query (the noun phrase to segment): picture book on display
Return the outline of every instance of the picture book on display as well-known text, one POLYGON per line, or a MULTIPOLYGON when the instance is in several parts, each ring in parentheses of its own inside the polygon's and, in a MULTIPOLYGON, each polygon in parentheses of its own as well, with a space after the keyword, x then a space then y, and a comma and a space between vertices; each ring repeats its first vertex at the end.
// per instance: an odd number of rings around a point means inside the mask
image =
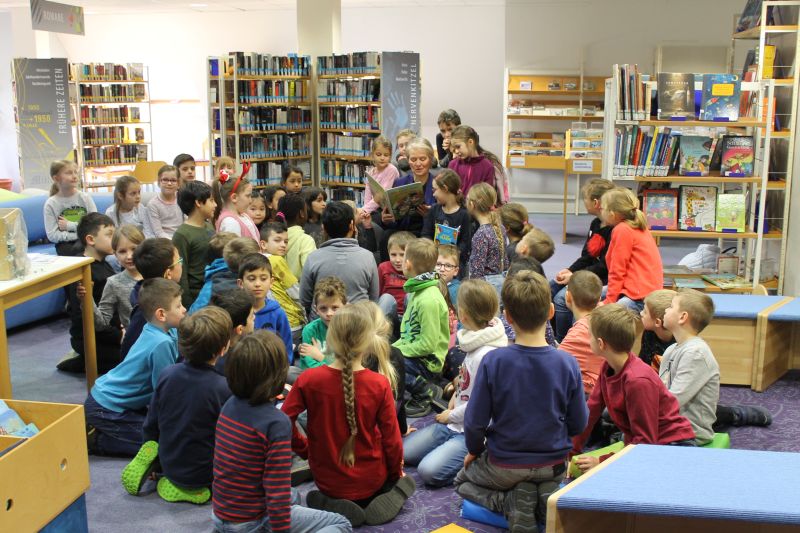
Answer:
POLYGON ((739 76, 734 74, 704 74, 702 99, 699 119, 712 121, 723 119, 730 121, 737 121, 739 116, 741 84, 739 76))
POLYGON ((744 232, 746 228, 746 208, 745 195, 740 193, 720 193, 717 198, 716 219, 716 232, 744 232))
POLYGON ((415 210, 418 206, 423 204, 424 200, 424 193, 423 184, 417 182, 389 189, 385 189, 375 180, 371 176, 367 176, 369 186, 375 199, 384 209, 388 209, 394 216, 396 220, 400 220, 415 210))
POLYGON ((711 231, 715 231, 716 223, 716 208, 717 188, 712 186, 680 186, 680 192, 679 215, 679 226, 681 230, 711 231))
POLYGON ((735 176, 748 177, 754 175, 754 140, 752 136, 729 136, 722 138, 722 143, 720 167, 720 171, 723 176, 735 176))
POLYGON ((649 229, 662 230, 676 230, 678 226, 678 190, 674 189, 665 189, 661 190, 644 190, 644 211, 649 229))
POLYGON ((669 120, 675 117, 695 117, 694 92, 694 74, 688 73, 659 73, 657 82, 658 98, 658 118, 662 120, 669 120))
POLYGON ((689 277, 685 278, 675 278, 674 283, 676 288, 684 288, 701 289, 705 289, 706 285, 702 279, 697 277, 689 277))
POLYGON ((699 136, 683 135, 680 139, 680 165, 679 174, 687 176, 707 176, 709 172, 711 159, 715 146, 716 140, 706 136, 699 136))
POLYGON ((709 274, 701 276, 703 279, 722 289, 726 289, 747 288, 752 287, 752 282, 749 282, 742 277, 734 274, 709 274))
POLYGON ((742 32, 760 24, 762 9, 762 0, 748 0, 746 5, 741 15, 736 27, 736 32, 742 32))
POLYGON ((14 410, 9 407, 4 401, 0 400, 0 435, 6 435, 22 437, 31 437, 39 432, 38 428, 33 423, 26 424, 14 410))
POLYGON ((451 227, 444 224, 435 223, 435 228, 434 241, 440 244, 448 244, 457 245, 460 232, 460 227, 458 228, 451 227))

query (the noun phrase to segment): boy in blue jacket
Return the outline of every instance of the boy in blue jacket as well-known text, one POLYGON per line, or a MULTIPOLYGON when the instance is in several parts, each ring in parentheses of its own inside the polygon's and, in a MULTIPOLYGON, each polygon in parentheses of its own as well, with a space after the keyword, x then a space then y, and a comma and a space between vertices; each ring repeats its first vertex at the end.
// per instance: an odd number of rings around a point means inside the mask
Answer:
POLYGON ((237 276, 241 260, 247 254, 260 252, 259 243, 250 237, 237 237, 234 233, 222 232, 213 237, 210 244, 210 253, 214 255, 214 251, 221 244, 221 258, 214 259, 211 264, 206 267, 205 274, 205 282, 197 297, 187 313, 191 315, 209 304, 213 295, 226 292, 237 285, 237 276))
POLYGON ((269 298, 270 291, 273 279, 271 265, 267 257, 260 253, 252 253, 243 257, 239 265, 237 284, 250 293, 253 298, 254 326, 255 330, 264 329, 275 332, 283 341, 285 345, 290 366, 293 362, 293 345, 291 329, 286 314, 277 301, 269 298))
POLYGON ((567 457, 572 447, 571 437, 580 434, 587 424, 588 415, 579 365, 574 357, 549 345, 545 337, 545 325, 552 318, 554 310, 547 280, 541 275, 528 269, 507 277, 501 290, 505 318, 515 331, 517 343, 493 351, 485 357, 479 368, 464 420, 465 443, 468 451, 463 468, 455 478, 456 491, 463 497, 506 516, 511 531, 536 531, 538 525, 544 525, 547 499, 557 488, 565 474, 567 457))

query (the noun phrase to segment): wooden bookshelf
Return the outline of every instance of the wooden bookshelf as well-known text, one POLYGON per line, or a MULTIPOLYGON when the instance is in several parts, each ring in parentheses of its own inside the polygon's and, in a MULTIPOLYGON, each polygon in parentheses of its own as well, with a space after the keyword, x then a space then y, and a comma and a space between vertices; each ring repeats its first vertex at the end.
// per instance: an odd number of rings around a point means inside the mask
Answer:
POLYGON ((317 104, 322 107, 329 106, 380 106, 382 102, 370 101, 321 101, 317 104))
POLYGON ((340 154, 320 154, 320 157, 324 159, 338 159, 352 161, 365 161, 370 162, 373 160, 367 156, 355 156, 340 154))
POLYGON ((344 133, 367 134, 381 134, 380 130, 368 129, 337 128, 320 128, 319 131, 325 133, 325 132, 336 133, 344 133))
POLYGON ((365 189, 366 185, 362 183, 355 183, 335 181, 330 181, 322 180, 321 185, 327 187, 349 187, 361 189, 365 189))
POLYGON ((367 73, 353 73, 331 74, 322 74, 317 76, 317 79, 326 79, 328 80, 345 79, 377 78, 381 77, 381 70, 377 70, 367 73))
MULTIPOLYGON (((679 230, 650 230, 653 237, 660 238, 677 238, 700 239, 718 239, 725 240, 748 239, 755 239, 759 237, 758 232, 747 231, 743 232, 721 232, 701 231, 679 230)), ((762 234, 763 239, 778 239, 782 238, 782 234, 778 229, 762 234)))
POLYGON ((733 34, 733 39, 751 39, 755 40, 760 39, 762 32, 768 34, 790 33, 798 31, 798 25, 760 25, 743 31, 733 34))
MULTIPOLYGON (((635 121, 641 126, 673 127, 677 128, 696 127, 719 128, 740 128, 765 127, 766 123, 762 120, 754 118, 744 117, 737 121, 715 121, 693 120, 647 120, 635 121)), ((621 121, 624 122, 633 122, 631 121, 621 121)))
POLYGON ((546 120, 569 121, 591 121, 602 122, 605 118, 602 116, 582 116, 572 115, 539 115, 517 114, 507 114, 506 117, 512 120, 546 120))
MULTIPOLYGON (((307 128, 302 128, 294 129, 291 128, 287 129, 258 130, 238 130, 239 135, 265 135, 274 134, 297 133, 311 133, 313 129, 307 128)), ((225 132, 228 135, 233 135, 238 131, 230 129, 225 132)), ((212 133, 221 134, 222 132, 217 129, 211 129, 212 133)))
POLYGON ((696 183, 709 184, 732 183, 760 183, 763 179, 757 176, 747 177, 734 177, 720 176, 718 171, 708 176, 683 176, 679 175, 659 176, 614 176, 614 179, 626 179, 638 182, 666 182, 686 184, 696 183))

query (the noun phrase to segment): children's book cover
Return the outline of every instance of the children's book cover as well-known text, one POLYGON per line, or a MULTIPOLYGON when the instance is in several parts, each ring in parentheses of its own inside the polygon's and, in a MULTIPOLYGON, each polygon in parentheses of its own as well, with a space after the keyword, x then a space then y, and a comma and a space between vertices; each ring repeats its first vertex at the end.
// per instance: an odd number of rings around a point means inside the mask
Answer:
POLYGON ((435 226, 434 240, 441 244, 450 244, 457 245, 459 235, 460 231, 460 227, 458 228, 451 227, 444 224, 437 223, 435 226))
POLYGON ((664 189, 660 190, 644 190, 644 204, 645 208, 644 212, 647 220, 648 228, 662 230, 673 230, 677 229, 678 221, 678 190, 674 189, 664 189))
POLYGON ((715 285, 721 289, 745 288, 752 287, 752 283, 740 276, 733 274, 709 274, 701 276, 703 279, 715 285))
POLYGON ((709 172, 711 156, 714 148, 714 143, 711 137, 703 136, 691 136, 684 135, 680 137, 680 164, 679 175, 688 175, 707 176, 709 172))
POLYGON ((744 232, 746 227, 746 208, 745 195, 740 193, 723 193, 718 195, 717 200, 716 227, 717 232, 727 231, 744 232))
POLYGON ((716 208, 717 188, 712 186, 680 186, 680 192, 679 215, 679 226, 681 230, 715 231, 716 223, 716 208))
POLYGON ((703 74, 703 93, 699 119, 712 121, 716 119, 726 119, 730 121, 737 121, 739 116, 741 84, 739 76, 735 74, 703 74))
POLYGON ((664 120, 669 120, 673 117, 695 117, 694 96, 694 74, 688 73, 659 73, 657 82, 658 98, 658 118, 664 120))
POLYGON ((752 136, 726 136, 723 140, 722 153, 720 165, 720 170, 723 176, 753 176, 754 172, 754 140, 752 136))
POLYGON ((746 5, 741 15, 736 27, 736 32, 744 31, 758 25, 761 19, 762 5, 762 0, 748 0, 746 5))
POLYGON ((377 202, 384 208, 389 210, 394 216, 396 220, 402 219, 424 202, 424 191, 423 184, 416 182, 401 186, 387 189, 381 186, 378 182, 368 175, 367 177, 369 185, 377 202))
POLYGON ((675 288, 681 288, 705 289, 705 283, 701 278, 697 277, 689 277, 685 278, 675 278, 675 288))

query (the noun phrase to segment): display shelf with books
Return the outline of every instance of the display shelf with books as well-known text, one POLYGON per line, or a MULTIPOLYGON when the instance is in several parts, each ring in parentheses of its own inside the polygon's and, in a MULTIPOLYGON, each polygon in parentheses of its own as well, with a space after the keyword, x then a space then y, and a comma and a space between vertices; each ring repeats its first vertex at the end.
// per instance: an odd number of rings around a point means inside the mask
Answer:
POLYGON ((288 54, 283 56, 251 52, 231 52, 226 55, 207 58, 207 82, 209 113, 208 134, 212 161, 224 156, 233 158, 237 165, 247 162, 252 164, 248 176, 258 188, 279 183, 283 168, 287 163, 301 168, 306 178, 313 181, 312 160, 314 153, 310 57, 288 54))
POLYGON ((138 160, 149 160, 152 138, 148 69, 141 63, 116 64, 112 63, 72 63, 70 67, 70 101, 73 108, 74 120, 73 124, 83 188, 110 190, 109 176, 130 172, 138 160))
POLYGON ((606 81, 606 120, 604 124, 603 174, 606 179, 632 182, 639 186, 643 209, 653 236, 657 238, 684 238, 734 241, 746 257, 743 276, 757 284, 760 273, 760 258, 751 266, 750 257, 763 258, 765 240, 782 238, 781 228, 773 227, 765 220, 759 220, 758 213, 765 213, 766 192, 770 183, 764 161, 769 159, 771 130, 762 119, 773 112, 774 82, 741 82, 737 75, 661 73, 653 78, 639 71, 635 65, 615 65, 611 78, 606 81))
POLYGON ((585 122, 575 122, 566 133, 564 156, 565 160, 563 192, 562 227, 562 243, 566 243, 567 237, 567 218, 569 197, 569 176, 575 176, 574 209, 574 214, 579 215, 582 201, 580 194, 582 176, 598 176, 602 174, 603 129, 601 123, 591 125, 585 122))

